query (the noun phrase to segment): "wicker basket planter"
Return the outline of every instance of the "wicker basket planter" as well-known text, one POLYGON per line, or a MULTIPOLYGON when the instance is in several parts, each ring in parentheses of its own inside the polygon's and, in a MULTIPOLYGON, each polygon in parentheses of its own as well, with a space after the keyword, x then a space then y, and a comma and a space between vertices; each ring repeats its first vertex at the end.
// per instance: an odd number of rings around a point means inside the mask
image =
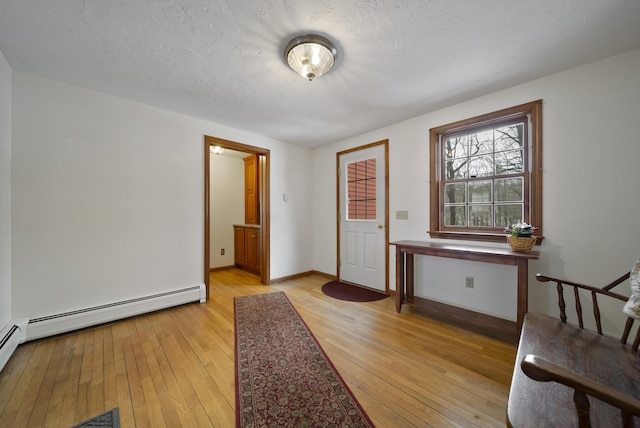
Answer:
POLYGON ((513 251, 524 252, 528 252, 535 246, 536 242, 536 237, 530 236, 532 237, 521 237, 507 236, 507 241, 513 251))

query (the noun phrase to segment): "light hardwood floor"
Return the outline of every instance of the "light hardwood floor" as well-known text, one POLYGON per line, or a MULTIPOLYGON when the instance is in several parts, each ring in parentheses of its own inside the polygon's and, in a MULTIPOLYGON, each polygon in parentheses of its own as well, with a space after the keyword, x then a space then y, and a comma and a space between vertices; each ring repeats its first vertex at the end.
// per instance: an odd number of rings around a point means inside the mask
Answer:
POLYGON ((401 314, 396 313, 393 298, 367 303, 345 302, 326 297, 320 288, 328 279, 319 275, 311 275, 268 286, 259 285, 257 276, 234 269, 212 273, 211 300, 204 304, 189 304, 67 335, 22 344, 0 374, 0 427, 67 427, 115 407, 119 407, 122 427, 235 427, 234 330, 233 297, 277 291, 284 291, 377 427, 437 427, 504 426, 508 390, 516 352, 515 346, 432 320, 415 309, 406 306, 401 314))

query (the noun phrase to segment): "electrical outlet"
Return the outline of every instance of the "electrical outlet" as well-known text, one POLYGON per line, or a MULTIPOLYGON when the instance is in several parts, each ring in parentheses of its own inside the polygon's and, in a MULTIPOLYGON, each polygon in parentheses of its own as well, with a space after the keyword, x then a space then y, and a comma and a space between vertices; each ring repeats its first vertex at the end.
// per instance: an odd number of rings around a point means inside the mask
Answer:
POLYGON ((465 282, 465 286, 468 288, 474 288, 474 278, 469 276, 466 276, 465 282))
POLYGON ((225 249, 221 249, 220 253, 221 255, 225 255, 225 249))

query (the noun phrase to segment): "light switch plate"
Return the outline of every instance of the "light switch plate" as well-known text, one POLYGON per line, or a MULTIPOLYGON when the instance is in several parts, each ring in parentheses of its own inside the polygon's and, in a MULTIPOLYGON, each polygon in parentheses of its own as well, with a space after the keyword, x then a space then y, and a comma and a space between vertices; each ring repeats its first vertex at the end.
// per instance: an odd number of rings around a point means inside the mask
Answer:
POLYGON ((406 210, 402 210, 400 211, 396 211, 396 219, 401 220, 408 220, 408 211, 406 210))

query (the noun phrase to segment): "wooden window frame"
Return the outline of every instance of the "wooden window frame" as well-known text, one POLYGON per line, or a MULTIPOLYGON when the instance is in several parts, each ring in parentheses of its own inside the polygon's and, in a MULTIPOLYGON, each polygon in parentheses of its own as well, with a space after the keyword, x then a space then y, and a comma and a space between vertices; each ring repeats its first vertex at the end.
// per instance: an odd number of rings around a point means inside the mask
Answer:
POLYGON ((543 235, 542 223, 542 99, 531 102, 430 129, 430 228, 429 233, 432 238, 482 241, 489 242, 505 242, 505 233, 494 229, 488 232, 486 228, 476 228, 444 227, 443 177, 443 164, 441 142, 444 136, 464 132, 470 132, 495 125, 505 121, 524 118, 528 118, 528 136, 525 147, 528 160, 525 165, 525 185, 529 187, 525 189, 524 208, 524 221, 538 228, 536 232, 537 244, 541 243, 543 235))

